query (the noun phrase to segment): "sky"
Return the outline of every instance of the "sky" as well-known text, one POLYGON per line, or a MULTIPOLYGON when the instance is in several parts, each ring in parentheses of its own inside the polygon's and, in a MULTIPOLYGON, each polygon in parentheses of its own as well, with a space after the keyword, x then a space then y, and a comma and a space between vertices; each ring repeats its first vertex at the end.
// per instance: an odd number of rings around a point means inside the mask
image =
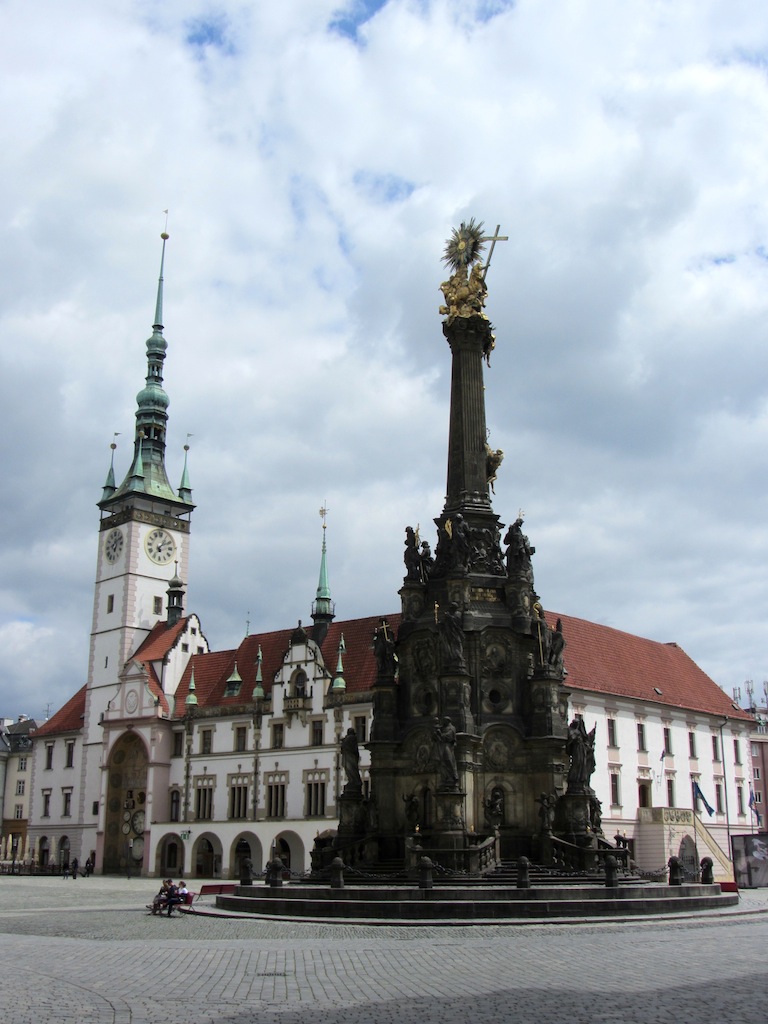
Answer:
POLYGON ((3 0, 1 45, 0 420, 3 424, 0 556, 0 716, 45 718, 86 680, 101 494, 115 432, 117 479, 129 468, 137 393, 144 384, 165 213, 169 209, 164 302, 169 477, 179 484, 187 435, 194 511, 187 599, 214 650, 235 647, 244 635, 308 622, 317 586, 325 504, 329 578, 338 618, 397 612, 405 525, 418 525, 431 544, 445 494, 450 362, 439 313, 443 247, 453 227, 472 216, 510 237, 494 251, 486 308, 498 337, 485 384, 490 442, 505 453, 492 503, 505 524, 523 508, 544 607, 680 646, 726 690, 768 678, 768 532, 765 528, 768 430, 768 10, 763 0, 286 0, 281 4, 206 0, 3 0))

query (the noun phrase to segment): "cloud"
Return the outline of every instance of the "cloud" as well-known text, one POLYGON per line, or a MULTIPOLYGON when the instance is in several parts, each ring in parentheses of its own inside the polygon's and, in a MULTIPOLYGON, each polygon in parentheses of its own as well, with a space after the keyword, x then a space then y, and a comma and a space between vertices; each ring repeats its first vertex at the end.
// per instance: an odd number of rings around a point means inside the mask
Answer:
POLYGON ((79 686, 86 663, 101 490, 115 430, 117 476, 128 470, 137 393, 144 383, 165 209, 170 209, 165 282, 166 389, 170 397, 167 463, 171 482, 179 481, 187 432, 195 502, 188 600, 215 648, 237 643, 249 614, 253 632, 307 620, 317 584, 321 536, 318 508, 327 499, 330 583, 339 617, 393 611, 402 574, 403 526, 419 521, 425 538, 443 503, 451 363, 438 316, 442 248, 452 226, 473 215, 511 237, 494 252, 487 305, 498 337, 485 384, 491 444, 506 451, 493 506, 506 523, 524 507, 539 591, 547 607, 677 643, 727 688, 761 674, 768 604, 765 582, 766 323, 768 30, 760 0, 667 5, 593 3, 296 0, 293 4, 207 3, 24 5, 6 5, 2 58, 4 230, 0 235, 0 394, 4 416, 0 629, 16 639, 4 646, 5 714, 41 715, 45 703, 61 704, 79 686))

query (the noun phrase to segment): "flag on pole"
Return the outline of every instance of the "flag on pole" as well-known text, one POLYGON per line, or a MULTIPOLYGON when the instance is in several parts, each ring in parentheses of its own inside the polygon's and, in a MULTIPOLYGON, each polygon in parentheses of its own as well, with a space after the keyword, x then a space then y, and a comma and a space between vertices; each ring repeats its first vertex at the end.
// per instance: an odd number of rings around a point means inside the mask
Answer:
POLYGON ((714 812, 714 810, 706 799, 699 785, 698 781, 694 781, 694 794, 697 799, 701 800, 710 817, 714 812))
POLYGON ((750 785, 750 794, 748 804, 750 808, 756 817, 757 821, 758 828, 761 827, 761 823, 762 821, 761 816, 756 806, 755 795, 753 790, 750 785))
POLYGON ((660 761, 664 761, 665 758, 667 753, 665 748, 663 748, 661 753, 660 760, 660 761))

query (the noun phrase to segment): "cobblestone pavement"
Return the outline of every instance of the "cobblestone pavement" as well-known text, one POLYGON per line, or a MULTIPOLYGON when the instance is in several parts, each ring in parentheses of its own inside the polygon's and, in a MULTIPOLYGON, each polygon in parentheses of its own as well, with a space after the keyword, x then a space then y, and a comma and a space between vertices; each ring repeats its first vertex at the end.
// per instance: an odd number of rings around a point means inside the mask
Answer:
POLYGON ((746 892, 737 913, 625 923, 541 924, 438 927, 365 926, 248 921, 187 916, 171 919, 148 916, 144 905, 158 887, 157 880, 100 878, 69 880, 1 877, 0 882, 0 990, 5 1011, 17 1024, 115 1022, 119 1024, 364 1024, 459 1024, 468 1021, 597 1024, 734 1024, 768 1017, 764 959, 768 948, 768 891, 746 892))

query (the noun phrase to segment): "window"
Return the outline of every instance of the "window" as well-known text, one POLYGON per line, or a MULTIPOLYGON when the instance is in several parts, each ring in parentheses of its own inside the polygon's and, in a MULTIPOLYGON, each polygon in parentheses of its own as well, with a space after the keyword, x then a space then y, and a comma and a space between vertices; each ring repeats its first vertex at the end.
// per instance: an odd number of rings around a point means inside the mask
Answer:
POLYGON ((755 791, 755 803, 757 804, 761 804, 762 802, 762 792, 760 791, 755 791))
POLYGON ((50 800, 51 796, 50 791, 46 792, 43 792, 43 800, 42 817, 50 817, 50 800))
POLYGON ((229 808, 228 815, 230 819, 246 819, 248 815, 248 782, 247 777, 243 776, 230 776, 229 799, 229 808))
POLYGON ((715 797, 716 811, 719 815, 723 813, 723 799, 722 784, 716 782, 715 787, 715 797))
POLYGON ((755 743, 751 743, 751 751, 752 757, 759 757, 759 744, 755 743))
POLYGON ((162 601, 162 597, 156 595, 153 600, 153 613, 156 615, 161 615, 163 611, 162 601))
POLYGON ((266 817, 277 818, 285 817, 286 809, 286 789, 287 775, 282 773, 267 775, 266 796, 266 817))
POLYGON ((114 595, 110 593, 107 597, 107 605, 106 609, 108 614, 114 612, 114 595))
POLYGON ((617 737, 616 728, 616 720, 609 718, 607 721, 608 746, 613 748, 617 747, 616 735, 617 737))
POLYGON ((306 789, 306 817, 317 817, 325 815, 326 805, 326 781, 318 780, 316 781, 308 781, 306 789))
POLYGON ((668 777, 667 782, 667 805, 670 809, 675 807, 675 786, 674 779, 668 777))
POLYGON ((321 720, 312 722, 312 746, 321 746, 323 742, 323 723, 321 720))
POLYGON ((742 763, 741 756, 741 752, 740 743, 739 739, 734 738, 733 742, 734 750, 734 763, 738 765, 742 763))
POLYGON ((620 777, 618 773, 611 773, 610 777, 611 795, 611 804, 613 807, 617 807, 621 805, 620 792, 620 777))
POLYGON ((247 727, 243 726, 238 726, 235 730, 235 752, 242 752, 246 751, 247 737, 247 727))
POLYGON ((753 770, 753 778, 756 780, 760 780, 761 776, 759 767, 755 767, 753 770))
POLYGON ((689 755, 692 759, 697 757, 696 742, 696 734, 692 731, 688 731, 689 755))
POLYGON ((284 726, 281 724, 276 724, 272 726, 272 747, 275 749, 282 749, 284 744, 284 726))
POLYGON ((17 820, 21 820, 23 817, 23 805, 19 804, 16 804, 14 810, 14 818, 17 820))
POLYGON ((195 635, 197 635, 197 628, 193 627, 191 627, 190 630, 190 634, 194 636, 195 635))
POLYGON ((307 687, 307 681, 308 677, 304 671, 300 671, 295 675, 294 686, 294 696, 297 698, 302 698, 306 697, 307 687))
POLYGON ((664 741, 664 753, 667 755, 672 755, 673 751, 672 744, 672 737, 671 728, 666 727, 663 729, 664 741))
POLYGON ((25 780, 17 780, 16 787, 16 795, 20 796, 24 795, 25 791, 25 780))
POLYGON ((184 750, 184 734, 181 732, 173 732, 172 749, 172 756, 177 757, 183 756, 184 750))
POLYGON ((212 750, 212 729, 202 729, 200 733, 200 754, 211 754, 212 750))
POLYGON ((743 787, 739 785, 736 787, 737 805, 737 811, 738 815, 744 815, 744 806, 743 791, 743 787))
POLYGON ((18 762, 18 769, 21 773, 21 771, 26 771, 27 767, 27 758, 24 756, 20 756, 18 762))
POLYGON ((99 812, 99 801, 97 800, 92 802, 92 815, 97 816, 99 812))
POLYGON ((181 649, 182 653, 188 653, 189 651, 189 644, 187 643, 182 643, 181 645, 181 649))
POLYGON ((644 723, 638 722, 637 725, 637 731, 638 751, 645 751, 647 750, 645 738, 645 728, 644 723))
POLYGON ((198 646, 197 649, 197 654, 201 654, 205 653, 204 648, 203 646, 198 646))
POLYGON ((359 743, 365 743, 367 738, 367 718, 364 716, 355 716, 353 723, 356 735, 359 743))
POLYGON ((75 744, 74 740, 68 740, 66 743, 66 753, 65 766, 69 768, 74 767, 74 756, 75 744))
POLYGON ((170 792, 170 821, 177 822, 180 820, 180 812, 181 794, 179 790, 175 789, 170 792))
POLYGON ((46 746, 46 755, 45 770, 52 770, 53 758, 53 743, 47 743, 46 746))
POLYGON ((213 795, 213 777, 206 776, 195 781, 195 816, 197 820, 211 820, 213 807, 212 803, 213 795))
POLYGON ((717 762, 721 760, 720 756, 720 752, 719 739, 717 735, 713 735, 712 740, 713 760, 717 762))
POLYGON ((72 794, 71 789, 67 791, 63 791, 63 806, 62 815, 66 817, 71 816, 71 802, 72 794))

